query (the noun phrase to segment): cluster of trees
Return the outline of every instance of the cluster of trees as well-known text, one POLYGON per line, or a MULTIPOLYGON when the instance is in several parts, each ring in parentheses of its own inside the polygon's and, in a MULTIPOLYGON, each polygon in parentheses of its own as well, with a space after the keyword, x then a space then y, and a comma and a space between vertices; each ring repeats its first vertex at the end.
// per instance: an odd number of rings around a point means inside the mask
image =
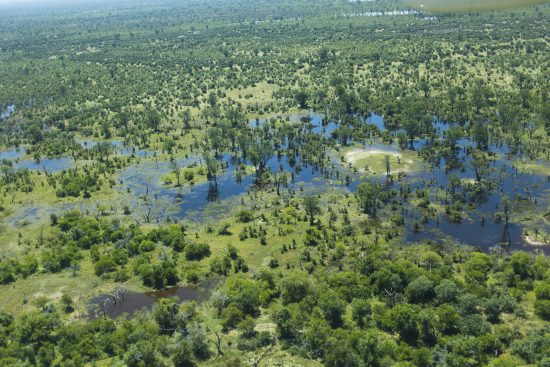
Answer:
MULTIPOLYGON (((549 309, 549 259, 518 252, 508 257, 492 256, 456 247, 450 250, 437 250, 418 246, 398 251, 373 244, 363 244, 363 257, 345 257, 350 269, 335 271, 329 266, 309 274, 299 270, 280 272, 264 268, 254 275, 243 273, 232 275, 213 293, 209 305, 217 316, 221 330, 204 322, 194 303, 179 304, 175 298, 158 300, 150 313, 139 314, 129 320, 98 319, 94 321, 63 323, 61 317, 64 312, 73 312, 65 300, 59 303, 46 300, 37 304, 36 308, 14 318, 2 312, 0 319, 4 339, 0 346, 0 361, 7 366, 22 360, 37 365, 79 365, 111 357, 132 366, 164 365, 191 366, 217 356, 229 366, 240 360, 226 341, 233 330, 238 335, 236 349, 246 352, 261 350, 268 353, 275 345, 291 354, 321 360, 325 366, 368 366, 401 363, 406 365, 431 366, 443 363, 450 366, 505 366, 525 363, 543 366, 548 365, 547 344, 549 309), (260 316, 268 314, 276 327, 275 332, 259 329, 260 316), (528 310, 532 292, 536 295, 534 316, 528 310), (515 322, 532 324, 527 332, 515 327, 515 322)), ((156 234, 170 237, 171 228, 156 234)))
POLYGON ((95 274, 100 277, 113 279, 118 282, 124 282, 134 274, 140 277, 145 285, 159 289, 176 283, 181 279, 178 262, 178 254, 183 252, 185 260, 191 262, 203 259, 211 254, 209 245, 192 241, 187 236, 183 227, 176 225, 156 228, 146 233, 134 224, 129 226, 122 226, 118 220, 110 220, 86 216, 77 211, 71 211, 58 218, 54 213, 51 217, 52 230, 37 240, 36 245, 41 251, 40 258, 30 255, 19 258, 8 258, 0 261, 0 284, 6 284, 15 281, 18 276, 26 277, 39 271, 55 273, 65 270, 72 270, 75 277, 83 258, 89 256, 93 263, 95 274))
POLYGON ((90 174, 90 172, 85 172, 81 174, 76 170, 70 170, 57 175, 55 183, 59 182, 60 186, 56 191, 56 195, 59 197, 65 197, 67 196, 78 197, 82 195, 85 199, 91 197, 91 192, 100 190, 103 183, 97 174, 90 174))

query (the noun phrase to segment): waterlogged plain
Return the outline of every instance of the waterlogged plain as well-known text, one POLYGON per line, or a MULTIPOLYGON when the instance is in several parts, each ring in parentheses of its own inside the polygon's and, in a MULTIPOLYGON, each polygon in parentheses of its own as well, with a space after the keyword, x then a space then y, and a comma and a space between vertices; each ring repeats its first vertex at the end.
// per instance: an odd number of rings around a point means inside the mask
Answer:
MULTIPOLYGON (((81 203, 45 204, 35 203, 24 206, 4 220, 10 225, 23 226, 31 222, 45 222, 51 213, 60 214, 72 208, 87 212, 96 212, 100 206, 114 208, 120 212, 123 207, 129 207, 128 215, 136 221, 159 223, 184 220, 198 222, 218 220, 230 214, 232 205, 224 205, 224 201, 245 196, 253 191, 255 178, 250 164, 227 153, 218 158, 222 170, 216 179, 217 186, 205 176, 191 185, 173 186, 173 162, 160 160, 156 151, 136 149, 115 140, 110 143, 114 149, 112 154, 131 155, 140 160, 123 169, 115 176, 116 192, 81 203), (172 185, 165 183, 168 175, 172 185)), ((413 205, 407 208, 404 238, 410 243, 428 239, 454 240, 464 244, 481 247, 486 251, 505 243, 506 250, 524 249, 549 251, 545 244, 550 227, 542 216, 520 215, 521 212, 529 213, 543 211, 549 207, 550 182, 545 174, 549 163, 540 161, 535 164, 540 174, 530 170, 525 164, 521 170, 516 167, 516 161, 521 166, 521 161, 509 156, 508 147, 493 145, 488 149, 498 155, 489 168, 498 185, 486 196, 465 210, 464 218, 458 221, 449 220, 440 207, 436 214, 427 215, 413 205), (518 197, 524 201, 514 220, 508 227, 498 221, 498 205, 503 195, 518 197), (529 237, 529 231, 538 233, 536 241, 529 237)), ((333 169, 324 171, 301 163, 300 158, 290 163, 286 155, 270 158, 266 165, 273 172, 281 171, 290 174, 283 190, 303 190, 320 193, 340 187, 352 194, 365 177, 373 177, 382 182, 386 181, 386 156, 390 162, 390 172, 403 178, 387 187, 388 191, 404 185, 416 189, 429 188, 435 206, 440 201, 438 188, 448 186, 450 174, 467 183, 475 177, 466 149, 475 145, 470 138, 457 139, 459 166, 449 171, 443 158, 433 167, 423 163, 418 151, 431 142, 428 138, 414 139, 411 148, 401 149, 396 142, 388 144, 376 138, 333 152, 330 159, 333 169)), ((305 126, 307 130, 331 141, 340 124, 316 113, 250 120, 249 125, 257 129, 282 121, 305 126)), ((72 159, 68 157, 42 158, 39 163, 29 159, 17 162, 15 168, 55 173, 73 167, 72 159)), ((176 159, 175 165, 183 170, 190 167, 198 167, 205 170, 205 162, 199 155, 176 159)), ((373 126, 380 131, 386 131, 383 117, 374 113, 359 119, 361 123, 373 126)), ((433 125, 438 139, 443 139, 451 124, 435 120, 433 125)), ((20 150, 3 151, 7 159, 17 159, 22 154, 20 150)), ((93 140, 79 140, 80 144, 87 149, 94 149, 98 142, 93 140)), ((391 131, 394 137, 400 131, 391 131)))
POLYGON ((545 33, 550 7, 543 5, 486 13, 436 14, 390 1, 201 1, 194 4, 169 0, 155 5, 116 0, 99 9, 95 3, 40 7, 0 6, 8 14, 0 29, 0 171, 0 332, 0 366, 62 366, 314 366, 318 367, 419 365, 481 366, 548 365, 545 343, 550 315, 549 275, 550 179, 545 33))

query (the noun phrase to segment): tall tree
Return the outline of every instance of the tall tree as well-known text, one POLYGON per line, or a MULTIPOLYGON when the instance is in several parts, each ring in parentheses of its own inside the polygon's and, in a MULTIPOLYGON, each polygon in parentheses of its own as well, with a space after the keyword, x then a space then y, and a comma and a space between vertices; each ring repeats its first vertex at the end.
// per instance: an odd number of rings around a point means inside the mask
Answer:
POLYGON ((378 201, 380 197, 382 192, 382 188, 380 184, 369 181, 363 181, 359 186, 357 190, 356 195, 363 208, 364 213, 371 214, 376 218, 377 212, 378 201))
POLYGON ((313 196, 307 196, 303 199, 303 203, 305 210, 309 217, 309 221, 311 226, 313 226, 315 222, 315 215, 320 214, 321 210, 320 206, 319 205, 319 200, 317 196, 311 195, 313 196))

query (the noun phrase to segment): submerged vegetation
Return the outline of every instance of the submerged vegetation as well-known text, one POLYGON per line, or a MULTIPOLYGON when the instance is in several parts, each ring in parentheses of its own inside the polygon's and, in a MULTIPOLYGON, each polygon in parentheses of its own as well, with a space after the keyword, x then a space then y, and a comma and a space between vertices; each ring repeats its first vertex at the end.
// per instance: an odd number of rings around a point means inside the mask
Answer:
POLYGON ((432 14, 409 9, 397 1, 194 1, 119 2, 100 8, 87 4, 26 6, 1 5, 0 41, 0 366, 43 366, 550 366, 550 96, 548 46, 549 5, 486 13, 432 14))

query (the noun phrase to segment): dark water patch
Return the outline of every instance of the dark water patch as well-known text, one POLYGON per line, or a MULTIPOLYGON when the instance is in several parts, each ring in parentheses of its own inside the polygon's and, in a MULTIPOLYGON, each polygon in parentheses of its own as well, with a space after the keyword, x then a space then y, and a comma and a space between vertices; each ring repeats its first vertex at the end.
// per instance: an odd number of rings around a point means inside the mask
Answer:
MULTIPOLYGON (((488 252, 501 249, 500 244, 505 244, 502 248, 507 251, 526 250, 534 252, 541 251, 549 254, 550 247, 533 246, 526 241, 523 235, 528 226, 522 223, 510 223, 507 229, 497 216, 502 214, 501 202, 504 195, 518 203, 512 210, 525 210, 541 213, 545 212, 550 204, 550 180, 545 176, 517 170, 514 166, 514 161, 509 159, 511 150, 504 144, 490 144, 488 151, 494 155, 484 179, 488 186, 478 196, 468 191, 464 196, 466 202, 462 204, 465 219, 459 223, 450 220, 445 213, 440 211, 438 220, 431 215, 425 215, 421 210, 405 200, 404 204, 405 230, 405 242, 412 242, 442 240, 449 239, 476 247, 488 252), (505 232, 506 238, 502 239, 505 232)), ((396 179, 392 185, 386 186, 386 175, 370 176, 368 180, 377 180, 389 189, 399 192, 400 187, 410 187, 414 196, 415 190, 428 190, 430 203, 445 206, 444 198, 440 196, 448 188, 451 175, 458 177, 463 185, 474 184, 475 174, 468 150, 478 145, 469 138, 462 138, 457 143, 456 157, 452 166, 448 166, 446 159, 442 158, 434 164, 430 164, 425 161, 420 170, 406 173, 400 183, 396 179)), ((373 149, 395 153, 401 150, 396 143, 391 145, 377 142, 365 147, 366 150, 373 149)), ((442 139, 445 132, 452 124, 433 121, 439 136, 436 140, 442 139)), ((542 220, 536 220, 533 225, 546 234, 550 232, 550 224, 542 220)), ((418 151, 422 148, 435 142, 428 139, 415 139, 414 149, 418 151)), ((351 192, 355 191, 361 180, 356 180, 348 187, 351 192)), ((453 204, 452 199, 446 204, 453 204)), ((545 165, 549 162, 538 162, 545 165)))
MULTIPOLYGON (((170 162, 142 162, 132 166, 122 172, 118 178, 122 183, 120 189, 130 193, 128 200, 135 209, 135 213, 141 213, 145 210, 149 210, 154 221, 162 222, 168 219, 199 221, 206 219, 205 210, 209 212, 208 219, 212 219, 213 210, 207 210, 215 206, 220 209, 224 207, 217 204, 249 192, 253 189, 256 178, 255 174, 250 175, 242 174, 239 167, 243 164, 250 166, 250 162, 243 161, 229 154, 225 154, 220 159, 220 163, 225 169, 217 175, 217 185, 212 181, 180 188, 168 187, 162 184, 161 178, 172 170, 170 162)), ((286 156, 274 156, 267 163, 267 168, 274 172, 286 172, 289 176, 289 181, 281 190, 291 190, 306 189, 312 187, 317 188, 333 186, 337 180, 336 173, 340 171, 338 162, 334 162, 335 168, 330 170, 323 170, 303 163, 299 156, 292 159, 286 156)), ((199 156, 178 161, 178 167, 184 167, 193 164, 204 164, 199 156)), ((222 217, 227 214, 227 210, 221 210, 217 216, 222 217)), ((344 174, 339 177, 339 184, 344 185, 344 174)))
POLYGON ((164 298, 177 298, 180 303, 194 301, 198 303, 206 301, 210 296, 212 290, 218 283, 218 279, 211 279, 197 286, 177 286, 168 288, 161 290, 141 293, 122 290, 118 290, 108 295, 101 295, 93 298, 90 302, 88 308, 88 319, 96 319, 100 317, 105 317, 116 318, 124 315, 131 317, 139 311, 146 310, 150 311, 157 300, 164 298))
MULTIPOLYGON (((467 218, 458 223, 449 220, 443 212, 438 219, 423 216, 417 208, 409 207, 409 212, 406 216, 407 229, 405 237, 408 242, 415 242, 437 238, 451 238, 459 242, 478 247, 488 253, 501 243, 506 244, 505 249, 511 251, 520 250, 541 251, 548 253, 549 249, 530 245, 522 236, 526 226, 520 223, 510 223, 506 231, 506 227, 497 216, 502 214, 501 203, 503 196, 508 196, 512 201, 522 205, 514 205, 512 212, 518 207, 527 207, 536 212, 544 212, 550 203, 550 182, 546 176, 518 171, 506 157, 507 146, 491 146, 490 150, 499 154, 489 166, 489 170, 484 179, 488 186, 477 197, 470 193, 464 193, 466 201, 462 206, 467 218), (414 224, 420 223, 420 230, 415 230, 414 224)), ((458 155, 459 166, 452 168, 447 168, 444 159, 433 166, 412 174, 407 183, 414 189, 430 190, 430 202, 444 206, 446 202, 436 195, 449 187, 450 176, 454 175, 460 179, 463 185, 472 184, 475 177, 470 157, 462 150, 458 155)), ((536 223, 544 232, 550 231, 550 225, 543 223, 536 223)), ((464 138, 460 145, 467 147, 473 144, 464 138)))
MULTIPOLYGON (((436 241, 450 240, 478 248, 485 252, 510 252, 519 250, 523 250, 533 252, 541 251, 547 255, 550 255, 550 248, 542 246, 533 246, 527 243, 523 237, 523 226, 515 223, 510 223, 507 225, 503 223, 496 223, 493 218, 489 218, 482 220, 480 215, 477 214, 459 223, 455 223, 450 221, 441 214, 439 220, 430 219, 428 223, 423 223, 420 230, 416 231, 410 220, 406 227, 405 241, 412 243, 430 241, 436 241)), ((416 216, 416 220, 420 221, 420 216, 416 216)))

